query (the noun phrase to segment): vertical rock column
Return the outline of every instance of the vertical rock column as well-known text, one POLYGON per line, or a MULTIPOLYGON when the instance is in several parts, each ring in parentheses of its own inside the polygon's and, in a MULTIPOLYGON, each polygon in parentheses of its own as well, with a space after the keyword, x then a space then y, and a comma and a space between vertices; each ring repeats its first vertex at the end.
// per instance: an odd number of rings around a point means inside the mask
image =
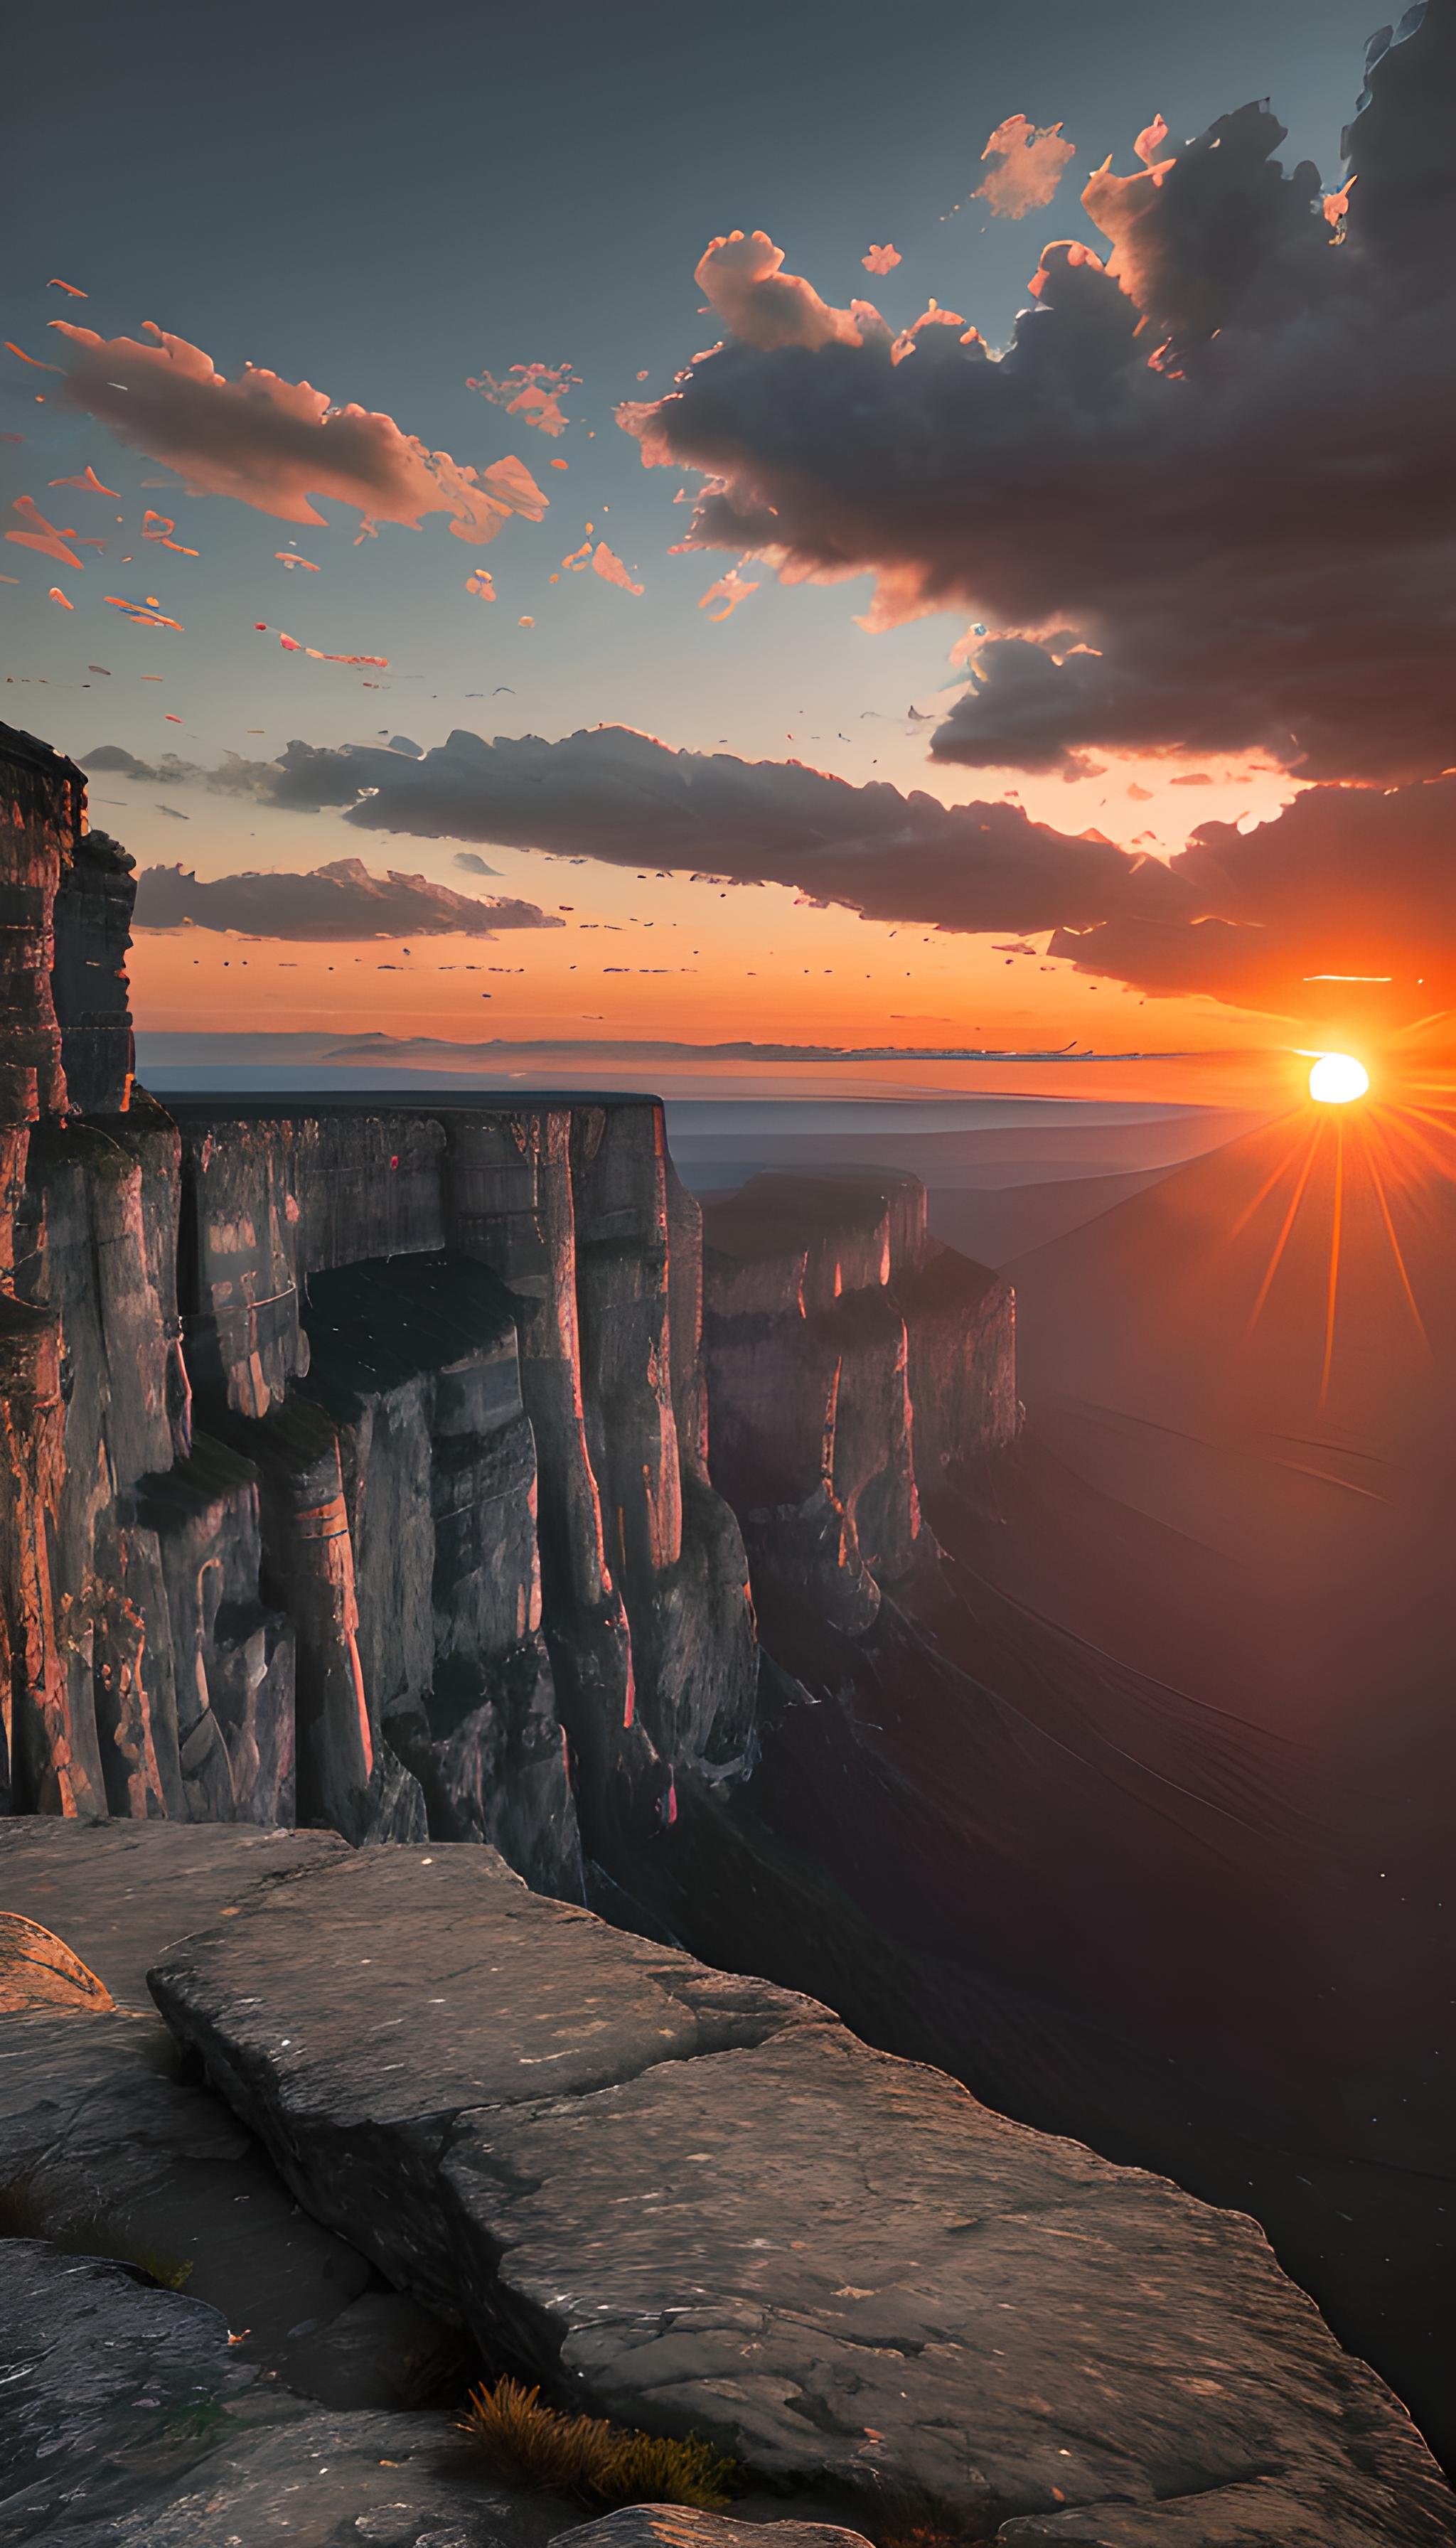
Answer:
POLYGON ((700 1243, 694 1206, 672 1196, 663 1110, 653 1101, 578 1109, 573 1155, 584 1386, 589 1442, 604 1500, 608 1556, 619 1574, 631 1627, 640 1717, 662 1763, 660 1811, 671 1822, 677 1811, 676 1769, 722 1770, 742 1760, 750 1740, 757 1684, 757 1657, 743 1541, 733 1513, 707 1483, 701 1454, 705 1428, 698 1350, 700 1243), (689 1261, 675 1279, 672 1252, 675 1220, 689 1261), (684 1461, 677 1420, 680 1402, 687 1418, 688 1450, 684 1461), (675 1343, 674 1319, 682 1321, 682 1350, 675 1343))
POLYGON ((540 1533, 546 1599, 590 1611, 618 1606, 604 1548, 599 1497, 587 1442, 578 1328, 576 1236, 570 1162, 571 1113, 563 1108, 499 1115, 467 1114, 445 1119, 450 1144, 447 1189, 451 1240, 465 1252, 489 1264, 517 1299, 521 1394, 536 1436, 540 1476, 540 1533))
POLYGON ((606 1555, 597 1483, 588 1443, 578 1318, 578 1271, 569 1109, 544 1108, 489 1115, 463 1112, 446 1118, 450 1144, 447 1203, 453 1244, 490 1264, 515 1298, 522 1400, 535 1436, 538 1462, 542 1614, 587 1854, 608 1864, 657 1811, 663 1780, 656 1755, 638 1725, 632 1640, 623 1601, 606 1555))
POLYGON ((84 824, 84 780, 78 770, 30 737, 0 725, 0 1288, 9 1288, 15 1263, 14 1226, 25 1175, 29 1126, 48 1114, 63 1112, 67 1102, 59 1034, 50 986, 54 952, 54 904, 62 865, 84 824))
POLYGON ((621 1582, 629 1615, 650 1596, 656 1578, 678 1561, 682 1547, 682 1491, 672 1382, 665 1152, 661 1112, 654 1104, 579 1108, 574 1127, 572 1177, 577 1248, 577 1293, 582 1336, 582 1384, 590 1451, 601 1498, 608 1561, 621 1582))
POLYGON ((259 1471, 264 1560, 296 1633, 297 1807, 300 1823, 332 1827, 351 1839, 394 1836, 377 1829, 371 1795, 376 1751, 358 1645, 359 1612, 336 1428, 322 1409, 292 1397, 261 1423, 231 1430, 259 1471))
POLYGON ((73 1757, 50 1570, 50 1522, 58 1502, 64 1456, 57 1326, 45 1313, 7 1297, 0 1298, 0 1788, 8 1782, 9 1796, 0 1798, 6 1811, 73 1814, 105 1810, 105 1797, 73 1757))
POLYGON ((2 1773, 10 1787, 13 1809, 76 1813, 98 1802, 72 1759, 50 1573, 50 1528, 63 1473, 60 1340, 52 1318, 14 1299, 17 1255, 26 1246, 25 1180, 32 1125, 66 1106, 66 1090, 51 991, 54 900, 62 864, 84 822, 84 782, 79 772, 33 738, 0 726, 0 1709, 3 1713, 2 1773))

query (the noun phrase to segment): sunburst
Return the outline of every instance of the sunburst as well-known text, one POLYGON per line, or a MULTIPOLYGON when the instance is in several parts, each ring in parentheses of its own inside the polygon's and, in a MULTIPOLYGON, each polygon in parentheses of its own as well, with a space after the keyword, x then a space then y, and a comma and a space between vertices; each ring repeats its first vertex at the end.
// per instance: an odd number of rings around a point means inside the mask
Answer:
POLYGON ((1229 1234, 1237 1236, 1272 1198, 1285 1192, 1284 1210, 1247 1318, 1246 1333, 1253 1336, 1315 1183, 1319 1196, 1329 1195, 1329 1244, 1323 1284, 1323 1331, 1319 1404, 1327 1404, 1335 1362, 1341 1298, 1342 1259, 1352 1208, 1365 1197, 1389 1254, 1406 1313, 1426 1355, 1431 1345, 1397 1225, 1397 1203, 1415 1210, 1435 1179, 1456 1182, 1456 1114, 1451 1080, 1408 1076, 1397 1059, 1377 1080, 1357 1056, 1324 1051, 1302 1056, 1312 1062, 1308 1101, 1293 1108, 1286 1119, 1290 1141, 1229 1234))

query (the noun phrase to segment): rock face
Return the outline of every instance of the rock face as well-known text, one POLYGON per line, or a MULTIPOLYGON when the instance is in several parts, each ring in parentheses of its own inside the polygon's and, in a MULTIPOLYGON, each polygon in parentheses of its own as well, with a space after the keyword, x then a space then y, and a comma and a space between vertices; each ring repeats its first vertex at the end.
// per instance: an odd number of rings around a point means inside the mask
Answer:
POLYGON ((908 1573, 924 1546, 920 1484, 1009 1443, 1016 1431, 1014 1304, 1008 1285, 928 1235, 925 1189, 913 1178, 866 1171, 814 1177, 763 1174, 704 1210, 705 1352, 713 1425, 714 1475, 743 1522, 757 1588, 782 1588, 851 1634, 870 1625, 882 1588, 908 1573))
POLYGON ((1016 1419, 1010 1300, 1002 1285, 926 1238, 923 1193, 911 1184, 760 1180, 716 1219, 705 1356, 701 1216, 675 1176, 655 1100, 175 1102, 168 1112, 134 1085, 125 970, 133 864, 116 843, 86 830, 83 774, 30 738, 0 728, 0 934, 5 1023, 0 1074, 0 1805, 14 1811, 321 1824, 362 1839, 486 1838, 538 1887, 572 1899, 627 1882, 677 1814, 680 1776, 715 1787, 752 1768, 760 1663, 741 1515, 767 1590, 784 1574, 838 1625, 862 1626, 922 1542, 917 1476, 1008 1437, 1016 1419))
POLYGON ((0 1063, 0 1804, 14 1811, 330 1825, 350 1838, 489 1838, 539 1887, 580 1899, 592 1862, 622 1862, 673 1818, 678 1773, 730 1777, 751 1758, 758 1662, 741 1532, 707 1476, 698 1212, 673 1176, 657 1103, 181 1105, 168 1114, 133 1085, 125 971, 132 863, 85 824, 83 775, 32 739, 0 729, 0 890, 6 1038, 0 1063))
POLYGON ((713 1970, 529 1893, 490 1850, 430 1846, 351 1855, 265 1889, 231 1921, 172 1952, 149 1978, 161 2011, 317 2217, 355 2240, 389 2275, 582 2405, 670 2432, 697 2429, 774 2478, 910 2495, 975 2536, 1134 2548, 1266 2542, 1320 2548, 1456 2541, 1456 2507, 1402 2409, 1283 2278, 1253 2224, 990 2114, 944 2075, 870 2051, 812 2001, 713 1970))

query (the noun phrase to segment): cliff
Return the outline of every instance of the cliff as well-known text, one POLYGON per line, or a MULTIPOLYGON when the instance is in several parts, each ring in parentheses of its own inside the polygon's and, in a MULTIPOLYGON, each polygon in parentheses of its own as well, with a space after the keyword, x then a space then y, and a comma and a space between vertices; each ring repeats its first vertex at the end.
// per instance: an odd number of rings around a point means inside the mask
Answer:
POLYGON ((680 1774, 713 1788, 753 1762, 760 1661, 740 1515, 766 1574, 789 1564, 846 1624, 865 1618, 921 1538, 912 1429, 922 1461, 1006 1436, 1014 1414, 1009 1295, 927 1237, 919 1188, 757 1182, 715 1225, 705 1330, 701 1216, 672 1170, 661 1108, 652 1098, 189 1100, 163 1108, 134 1084, 125 969, 133 863, 86 824, 83 774, 6 728, 0 920, 7 1001, 0 1091, 3 1379, 0 1798, 11 1810, 329 1825, 351 1838, 489 1838, 534 1885, 580 1899, 595 1868, 619 1883, 677 1815, 680 1774))
MULTIPOLYGON (((811 2000, 693 1958, 528 1892, 484 1846, 348 1850, 329 1835, 31 1817, 0 1825, 0 1895, 60 1931, 103 1986, 99 2004, 14 2016, 0 2034, 0 2139, 29 2206, 0 2246, 0 2376, 11 2384, 0 2447, 0 2541, 175 2548, 364 2537, 386 2548, 548 2548, 581 2509, 462 2458, 449 2388, 425 2404, 418 2348, 469 2378, 447 2325, 464 2324, 491 2365, 543 2381, 557 2402, 666 2433, 706 2435, 745 2465, 736 2522, 660 2506, 625 2548, 866 2548, 862 2535, 763 2528, 782 2515, 857 2522, 883 2548, 918 2534, 1017 2548, 1453 2548, 1453 2501, 1397 2401, 1336 2343, 1238 2210, 1209 2210, 1164 2181, 994 2116, 944 2075, 873 2051, 811 2000), (135 2260, 182 2258, 187 2288, 158 2288, 135 2260)), ((634 2513, 582 2536, 582 2548, 613 2548, 634 2513)))
POLYGON ((852 1631, 868 1628, 878 1610, 882 1587, 899 1581, 929 1549, 920 1490, 1011 1443, 1016 1431, 1014 1302, 1008 1285, 928 1234, 924 1187, 913 1177, 865 1169, 816 1177, 763 1174, 705 1209, 705 1356, 713 1420, 713 1473, 741 1516, 760 1592, 774 1588, 817 1609, 828 1623, 852 1631))

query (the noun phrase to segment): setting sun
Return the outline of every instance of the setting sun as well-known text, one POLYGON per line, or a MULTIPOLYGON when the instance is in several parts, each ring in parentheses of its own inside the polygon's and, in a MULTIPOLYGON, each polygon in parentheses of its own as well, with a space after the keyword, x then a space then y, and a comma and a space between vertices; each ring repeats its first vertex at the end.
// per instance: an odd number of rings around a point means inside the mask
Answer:
POLYGON ((1363 1064, 1351 1055, 1326 1052, 1314 1062, 1309 1077, 1309 1093, 1314 1102, 1328 1105, 1343 1105, 1363 1097, 1370 1088, 1369 1074, 1363 1064))

